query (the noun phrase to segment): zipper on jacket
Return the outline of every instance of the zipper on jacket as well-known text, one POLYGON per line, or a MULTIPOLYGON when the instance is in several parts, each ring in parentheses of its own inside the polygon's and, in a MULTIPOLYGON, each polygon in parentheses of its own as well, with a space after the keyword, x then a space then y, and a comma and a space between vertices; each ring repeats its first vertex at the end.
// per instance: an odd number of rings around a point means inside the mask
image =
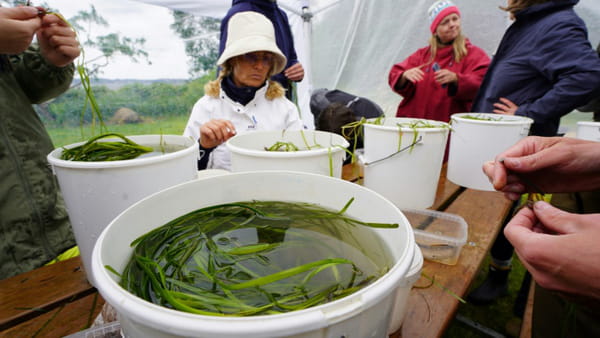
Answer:
MULTIPOLYGON (((36 222, 39 228, 39 232, 43 239, 42 244, 43 249, 45 250, 49 257, 55 257, 57 254, 50 248, 44 226, 44 220, 34 198, 30 184, 19 161, 15 160, 13 162, 16 168, 16 170, 22 182, 24 182, 23 187, 26 198, 35 218, 36 219, 31 220, 36 222)), ((17 153, 7 133, 4 123, 0 123, 1 133, 4 139, 3 141, 6 145, 12 159, 18 159, 17 153)))

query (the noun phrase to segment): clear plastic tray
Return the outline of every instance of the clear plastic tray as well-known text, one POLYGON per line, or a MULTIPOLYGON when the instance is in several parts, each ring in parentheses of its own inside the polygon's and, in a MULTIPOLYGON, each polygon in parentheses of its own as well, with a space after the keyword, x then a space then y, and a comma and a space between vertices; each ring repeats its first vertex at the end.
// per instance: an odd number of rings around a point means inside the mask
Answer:
POLYGON ((90 328, 64 337, 65 338, 119 338, 123 337, 121 330, 120 322, 116 321, 108 323, 95 326, 90 328))
POLYGON ((455 265, 459 258, 461 250, 467 240, 468 226, 465 220, 461 217, 457 215, 443 212, 428 210, 402 209, 402 211, 409 221, 414 231, 416 243, 420 246, 424 259, 438 262, 449 265, 455 265))

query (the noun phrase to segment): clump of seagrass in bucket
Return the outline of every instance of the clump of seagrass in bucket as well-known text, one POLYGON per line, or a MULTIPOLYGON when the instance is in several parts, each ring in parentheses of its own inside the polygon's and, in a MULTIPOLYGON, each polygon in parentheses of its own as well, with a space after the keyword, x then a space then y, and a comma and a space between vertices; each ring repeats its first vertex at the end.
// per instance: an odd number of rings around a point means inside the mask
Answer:
POLYGON ((222 204, 197 210, 180 217, 139 237, 131 245, 135 247, 132 258, 121 275, 121 286, 135 295, 162 306, 196 314, 219 316, 243 316, 273 314, 299 310, 326 303, 349 295, 372 283, 389 270, 394 263, 390 254, 371 253, 385 247, 378 236, 369 231, 368 227, 398 228, 398 224, 368 223, 346 216, 344 212, 352 202, 352 198, 341 211, 334 211, 309 203, 270 201, 254 201, 222 204))

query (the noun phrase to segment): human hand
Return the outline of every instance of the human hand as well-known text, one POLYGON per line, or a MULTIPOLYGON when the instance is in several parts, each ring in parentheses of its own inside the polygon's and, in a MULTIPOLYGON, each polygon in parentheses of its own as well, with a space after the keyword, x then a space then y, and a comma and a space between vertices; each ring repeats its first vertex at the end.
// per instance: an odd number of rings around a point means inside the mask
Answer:
POLYGON ((58 67, 63 67, 67 65, 80 55, 80 50, 75 31, 61 18, 55 15, 49 14, 42 17, 42 28, 37 33, 38 42, 40 46, 41 53, 46 61, 58 67))
POLYGON ((457 74, 447 69, 441 69, 437 71, 436 70, 434 77, 436 82, 442 85, 446 85, 452 83, 456 83, 458 82, 458 78, 457 74))
POLYGON ((412 83, 415 83, 424 79, 424 73, 419 67, 415 67, 405 71, 402 75, 402 79, 409 81, 412 83))
POLYGON ((493 107, 497 108, 492 111, 497 114, 510 115, 515 115, 516 112, 518 108, 518 106, 508 99, 501 96, 500 101, 501 102, 494 103, 493 107))
POLYGON ((28 48, 32 41, 35 33, 41 26, 42 21, 38 16, 38 8, 27 6, 19 6, 21 7, 8 8, 0 7, 0 54, 17 54, 22 52, 28 48))
POLYGON ((302 80, 304 76, 304 70, 302 65, 299 62, 291 66, 284 71, 284 75, 290 80, 296 82, 302 81, 302 80))
POLYGON ((587 191, 600 188, 600 143, 565 137, 538 137, 533 136, 524 138, 508 149, 497 156, 495 161, 486 162, 483 166, 483 170, 496 190, 503 191, 508 199, 517 200, 522 193, 529 192, 539 193, 535 188, 526 184, 520 177, 525 177, 527 182, 531 182, 546 193, 587 191))
POLYGON ((567 213, 556 208, 545 202, 535 202, 533 209, 525 208, 521 209, 505 227, 504 232, 506 237, 512 244, 521 261, 539 285, 548 290, 561 292, 576 300, 599 301, 600 297, 600 265, 597 264, 600 259, 600 248, 597 244, 600 239, 600 214, 588 214, 582 215, 567 213))
POLYGON ((205 148, 213 148, 225 142, 230 138, 236 134, 235 128, 231 121, 222 119, 213 119, 203 124, 200 128, 200 145, 205 148))

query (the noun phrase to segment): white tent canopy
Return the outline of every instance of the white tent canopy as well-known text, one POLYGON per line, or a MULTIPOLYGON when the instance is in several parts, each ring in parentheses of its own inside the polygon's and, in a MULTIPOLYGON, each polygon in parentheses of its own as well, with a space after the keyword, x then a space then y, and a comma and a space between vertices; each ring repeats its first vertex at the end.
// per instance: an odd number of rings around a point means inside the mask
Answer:
MULTIPOLYGON (((430 35, 427 10, 434 0, 279 0, 278 5, 286 11, 293 31, 298 58, 308 72, 298 87, 299 105, 306 125, 310 128, 314 126, 309 108, 310 92, 317 88, 340 89, 356 95, 366 97, 378 103, 387 115, 394 115, 401 97, 392 92, 388 85, 388 73, 392 65, 401 61, 417 49, 426 45, 430 35), (303 7, 308 7, 308 12, 313 15, 308 22, 302 19, 303 7)), ((498 7, 506 4, 507 0, 453 0, 462 12, 463 31, 472 43, 483 48, 491 57, 509 23, 507 14, 498 7)), ((222 18, 231 5, 231 0, 135 0, 141 2, 162 6, 200 16, 222 18)), ((600 0, 582 0, 575 8, 586 23, 590 32, 590 39, 594 49, 600 40, 600 0)))

